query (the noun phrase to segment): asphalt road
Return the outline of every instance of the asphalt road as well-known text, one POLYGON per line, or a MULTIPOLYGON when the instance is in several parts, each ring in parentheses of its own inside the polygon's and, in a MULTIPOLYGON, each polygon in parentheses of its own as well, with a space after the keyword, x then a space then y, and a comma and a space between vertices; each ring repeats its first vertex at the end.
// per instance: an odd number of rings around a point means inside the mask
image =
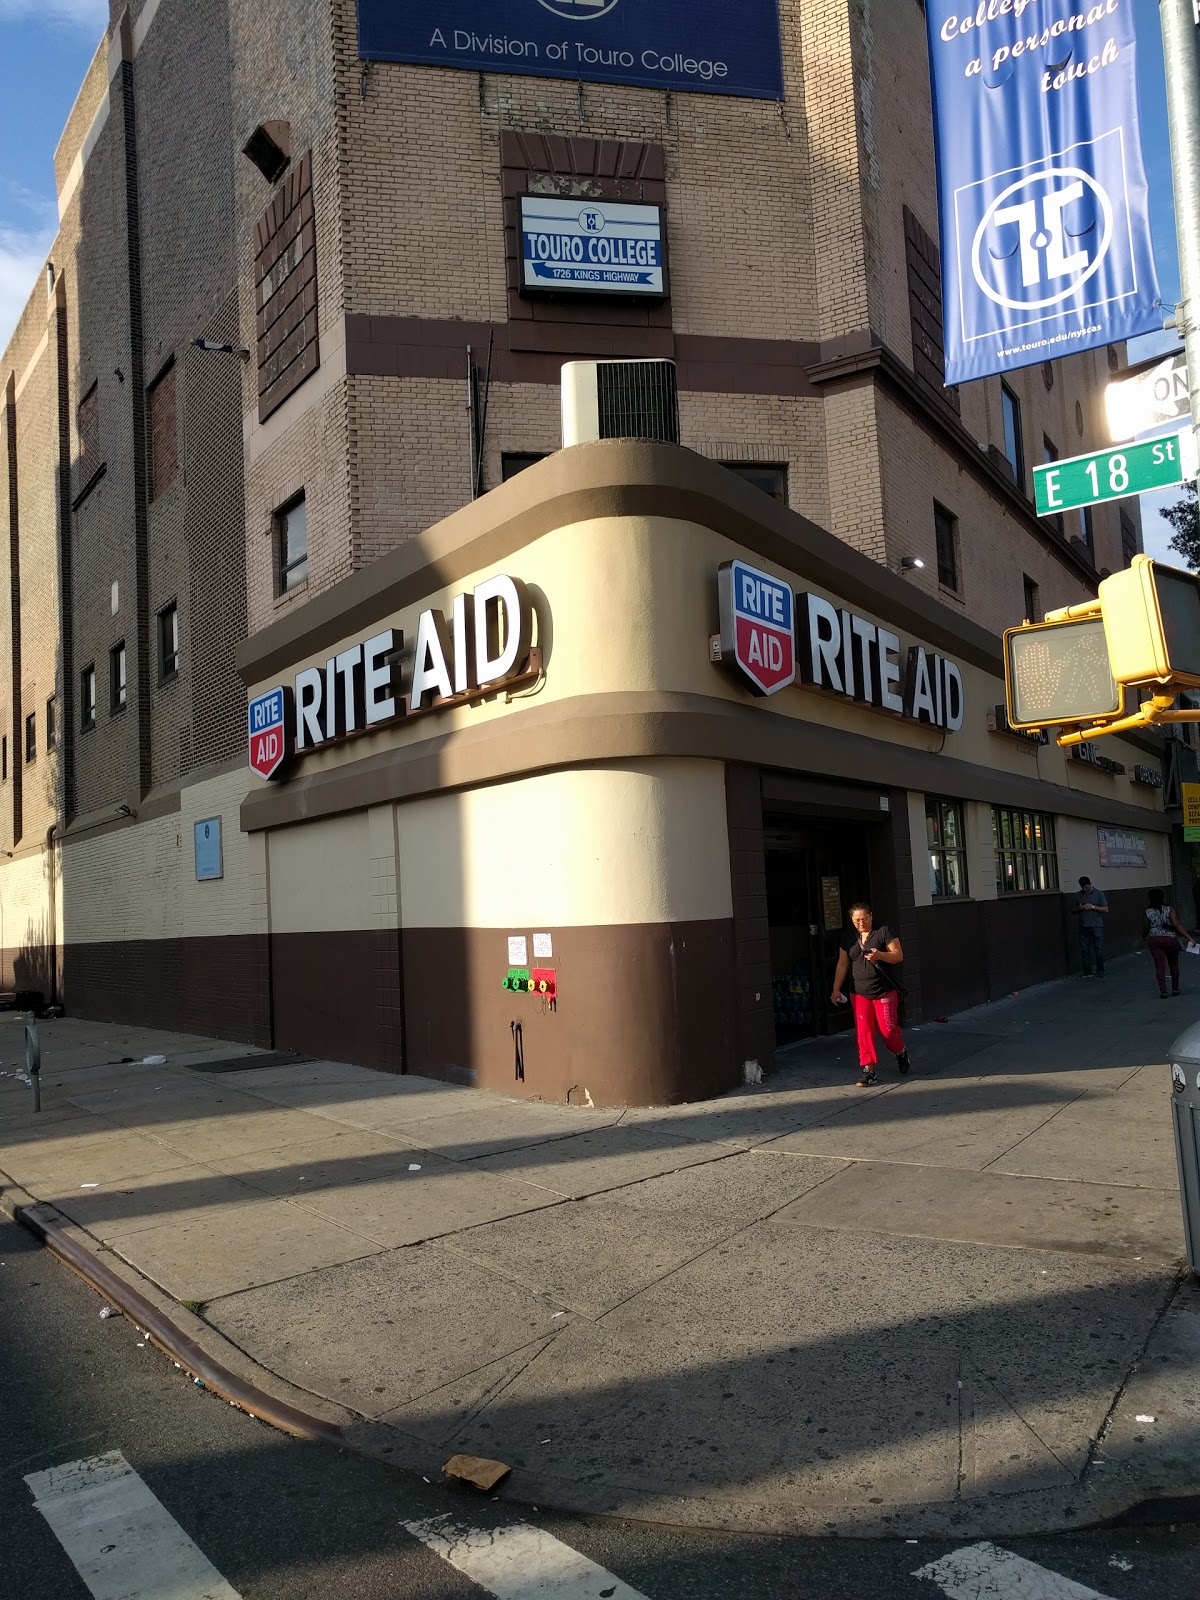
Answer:
MULTIPOLYGON (((754 1595, 849 1600, 938 1600, 941 1587, 912 1573, 955 1549, 952 1544, 751 1538, 555 1516, 443 1489, 355 1455, 286 1439, 196 1386, 119 1317, 101 1321, 98 1297, 16 1226, 0 1219, 0 1596, 8 1600, 85 1600, 90 1591, 35 1504, 25 1475, 118 1450, 242 1600, 458 1600, 486 1593, 404 1530, 403 1524, 452 1512, 459 1521, 487 1528, 526 1522, 590 1559, 649 1600, 723 1600, 754 1595)), ((1107 1530, 1055 1538, 1005 1542, 1005 1549, 1112 1600, 1193 1600, 1200 1588, 1200 1527, 1180 1524, 1173 1528, 1107 1530)), ((1047 1585, 1038 1595, 1069 1595, 1071 1591, 1047 1585)), ((570 1594, 612 1592, 602 1585, 570 1594)), ((977 1591, 1005 1596, 1004 1587, 977 1591)))

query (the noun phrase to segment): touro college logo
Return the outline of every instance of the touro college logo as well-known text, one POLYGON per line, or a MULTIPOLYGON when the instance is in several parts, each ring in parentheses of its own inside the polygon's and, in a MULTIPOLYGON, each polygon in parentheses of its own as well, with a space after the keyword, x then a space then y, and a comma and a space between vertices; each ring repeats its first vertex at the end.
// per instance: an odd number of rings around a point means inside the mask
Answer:
POLYGON ((619 0, 537 0, 545 9, 559 16, 577 20, 592 20, 613 11, 619 3, 619 0))
POLYGON ((1045 169, 1013 182, 990 204, 974 236, 971 259, 972 273, 981 291, 996 304, 1019 311, 1055 306, 1066 300, 1100 268, 1113 239, 1113 206, 1106 192, 1088 172, 1070 167, 1045 169))

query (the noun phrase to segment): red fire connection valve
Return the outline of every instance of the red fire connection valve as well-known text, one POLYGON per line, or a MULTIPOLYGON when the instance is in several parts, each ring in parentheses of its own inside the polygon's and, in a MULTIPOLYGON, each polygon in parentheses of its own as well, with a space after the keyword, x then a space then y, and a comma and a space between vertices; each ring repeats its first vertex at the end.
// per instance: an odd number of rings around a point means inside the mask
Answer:
POLYGON ((534 969, 530 971, 530 991, 534 996, 549 1000, 557 1000, 557 993, 556 974, 555 969, 534 969))

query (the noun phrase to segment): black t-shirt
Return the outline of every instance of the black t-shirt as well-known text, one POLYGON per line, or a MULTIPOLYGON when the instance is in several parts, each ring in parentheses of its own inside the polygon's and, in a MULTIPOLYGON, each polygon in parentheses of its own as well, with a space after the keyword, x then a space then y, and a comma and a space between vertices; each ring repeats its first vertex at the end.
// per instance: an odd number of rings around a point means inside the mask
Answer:
POLYGON ((842 948, 849 956, 853 991, 867 998, 878 999, 896 991, 889 975, 893 971, 891 964, 868 963, 864 958, 867 951, 886 950, 893 937, 887 926, 876 926, 868 936, 864 945, 856 932, 852 931, 843 941, 842 948))

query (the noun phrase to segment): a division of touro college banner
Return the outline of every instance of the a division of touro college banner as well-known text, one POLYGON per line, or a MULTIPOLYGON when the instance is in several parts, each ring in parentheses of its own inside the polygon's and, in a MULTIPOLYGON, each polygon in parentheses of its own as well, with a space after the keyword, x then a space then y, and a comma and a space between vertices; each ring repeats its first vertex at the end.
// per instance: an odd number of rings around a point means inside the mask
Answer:
POLYGON ((1134 0, 927 0, 937 152, 947 384, 987 376, 1162 328, 1138 117, 1134 0))
POLYGON ((755 98, 783 98, 782 61, 777 0, 649 0, 434 0, 358 0, 359 55, 363 58, 486 71, 627 84, 755 98))

